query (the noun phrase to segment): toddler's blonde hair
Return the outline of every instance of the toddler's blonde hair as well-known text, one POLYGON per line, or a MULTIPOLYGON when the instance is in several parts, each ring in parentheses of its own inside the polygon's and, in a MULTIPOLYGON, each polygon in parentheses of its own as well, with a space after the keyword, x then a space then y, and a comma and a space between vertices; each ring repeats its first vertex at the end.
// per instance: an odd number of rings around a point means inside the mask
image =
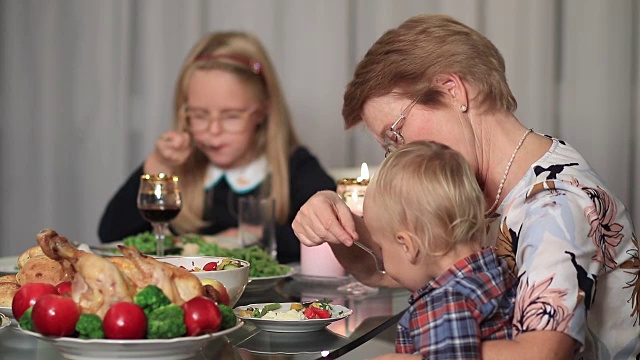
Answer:
POLYGON ((485 234, 484 218, 485 202, 481 189, 469 165, 461 154, 445 145, 428 141, 416 141, 400 147, 386 158, 377 173, 373 176, 364 200, 381 211, 377 214, 384 214, 384 218, 379 219, 388 233, 394 234, 400 231, 407 231, 417 238, 424 240, 420 243, 426 253, 435 256, 444 255, 458 243, 473 241, 483 241, 485 234))

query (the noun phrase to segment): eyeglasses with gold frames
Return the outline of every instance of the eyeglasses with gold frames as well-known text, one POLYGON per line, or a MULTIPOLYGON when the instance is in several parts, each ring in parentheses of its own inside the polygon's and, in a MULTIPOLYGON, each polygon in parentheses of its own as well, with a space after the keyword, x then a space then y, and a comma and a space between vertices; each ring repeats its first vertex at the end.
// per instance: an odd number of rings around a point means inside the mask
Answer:
POLYGON ((385 149, 385 158, 392 152, 405 143, 405 140, 403 136, 400 132, 408 113, 412 108, 418 101, 420 97, 418 96, 406 107, 403 109, 398 118, 385 132, 383 138, 385 149))
POLYGON ((248 120, 259 109, 259 105, 253 105, 246 109, 235 109, 223 111, 216 115, 211 114, 208 110, 193 108, 186 105, 182 108, 188 128, 194 133, 207 131, 211 126, 214 121, 217 121, 221 131, 231 133, 237 133, 245 131, 250 123, 248 120))

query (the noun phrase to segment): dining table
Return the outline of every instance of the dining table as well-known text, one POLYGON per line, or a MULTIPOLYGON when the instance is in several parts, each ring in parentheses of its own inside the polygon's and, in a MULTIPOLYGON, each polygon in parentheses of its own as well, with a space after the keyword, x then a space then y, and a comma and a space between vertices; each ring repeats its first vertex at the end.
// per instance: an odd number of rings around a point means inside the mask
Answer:
MULTIPOLYGON (((263 329, 250 321, 246 321, 234 331, 207 342, 191 359, 337 359, 359 359, 371 357, 381 353, 394 352, 395 329, 400 318, 407 307, 408 291, 403 289, 369 288, 365 291, 343 291, 351 285, 358 282, 350 276, 331 277, 303 276, 297 272, 292 275, 281 279, 267 287, 262 286, 254 288, 249 284, 235 306, 265 303, 303 302, 322 299, 352 310, 351 314, 318 330, 308 331, 300 331, 294 328, 284 332, 276 332, 263 329)), ((44 360, 65 359, 54 343, 24 333, 13 319, 12 325, 0 332, 0 359, 13 360, 23 359, 44 360)), ((0 266, 4 261, 0 257, 0 266)))

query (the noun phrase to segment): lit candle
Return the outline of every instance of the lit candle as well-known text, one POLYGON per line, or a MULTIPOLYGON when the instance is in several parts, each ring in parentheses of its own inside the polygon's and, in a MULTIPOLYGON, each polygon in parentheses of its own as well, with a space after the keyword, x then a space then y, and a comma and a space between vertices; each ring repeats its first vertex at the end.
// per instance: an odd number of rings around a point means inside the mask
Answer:
POLYGON ((369 177, 369 173, 368 166, 366 162, 363 162, 361 165, 361 176, 357 178, 358 183, 359 182, 361 182, 366 179, 368 184, 369 177))
POLYGON ((345 203, 355 215, 362 216, 363 214, 363 204, 366 188, 369 182, 369 173, 367 164, 364 161, 361 166, 361 173, 359 177, 355 178, 345 178, 338 181, 337 188, 337 192, 345 202, 345 203))

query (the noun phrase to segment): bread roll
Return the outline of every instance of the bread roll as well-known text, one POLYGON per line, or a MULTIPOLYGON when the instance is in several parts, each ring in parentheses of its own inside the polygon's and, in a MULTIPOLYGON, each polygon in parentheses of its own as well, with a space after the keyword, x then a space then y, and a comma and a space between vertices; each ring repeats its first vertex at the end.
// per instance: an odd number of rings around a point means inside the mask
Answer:
POLYGON ((28 249, 21 254, 18 258, 18 269, 22 269, 25 264, 31 259, 40 256, 44 256, 44 253, 39 244, 28 249))
POLYGON ((12 307, 12 300, 15 294, 21 286, 14 282, 0 282, 0 307, 12 307))
POLYGON ((62 265, 57 261, 51 259, 43 254, 29 259, 19 271, 16 275, 16 279, 19 284, 22 285, 29 283, 48 283, 55 286, 61 282, 71 280, 62 265))
POLYGON ((14 274, 8 274, 6 275, 0 276, 0 282, 12 282, 17 283, 16 275, 14 274))

